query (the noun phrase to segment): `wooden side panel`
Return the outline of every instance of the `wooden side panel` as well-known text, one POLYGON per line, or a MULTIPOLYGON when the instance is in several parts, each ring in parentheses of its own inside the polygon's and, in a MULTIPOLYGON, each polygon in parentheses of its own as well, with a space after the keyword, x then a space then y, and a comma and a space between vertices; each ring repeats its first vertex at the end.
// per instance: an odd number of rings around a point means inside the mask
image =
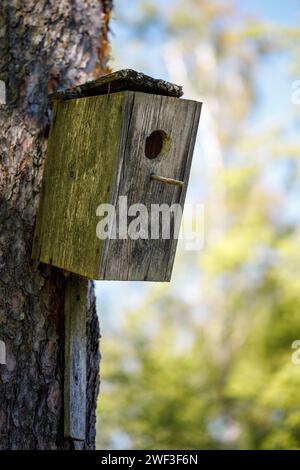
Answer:
MULTIPOLYGON (((189 176, 192 157, 201 109, 201 103, 169 97, 134 92, 126 92, 127 98, 124 111, 119 160, 113 186, 112 202, 118 210, 120 196, 126 196, 128 205, 143 203, 151 214, 151 204, 166 204, 170 206, 177 203, 183 208, 189 176), (151 159, 145 157, 145 146, 147 137, 153 132, 158 130, 162 131, 167 136, 160 154, 157 158, 151 159), (184 181, 183 188, 164 184, 158 181, 151 181, 152 173, 166 177, 184 181)), ((163 239, 143 239, 107 240, 103 249, 98 279, 166 281, 170 280, 177 243, 177 239, 163 239)), ((152 236, 148 225, 148 237, 152 236)), ((149 216, 149 226, 151 220, 149 216)), ((171 221, 173 216, 171 212, 171 221)))
POLYGON ((32 256, 41 261, 91 279, 97 278, 103 241, 96 238, 96 228, 97 224, 96 209, 100 203, 109 202, 119 143, 124 93, 117 93, 112 95, 107 95, 77 99, 56 103, 50 133, 41 200, 36 225, 32 256))
POLYGON ((87 346, 86 331, 86 314, 87 280, 71 275, 66 282, 65 300, 64 304, 65 326, 65 360, 64 383, 64 436, 70 438, 84 441, 86 428, 86 384, 87 380, 86 373, 86 366, 87 362, 86 351, 87 346))

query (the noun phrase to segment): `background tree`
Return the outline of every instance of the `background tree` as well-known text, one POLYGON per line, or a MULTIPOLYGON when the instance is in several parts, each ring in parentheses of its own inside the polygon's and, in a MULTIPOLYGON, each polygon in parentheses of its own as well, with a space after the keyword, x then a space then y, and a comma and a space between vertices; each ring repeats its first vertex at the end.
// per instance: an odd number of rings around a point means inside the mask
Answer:
POLYGON ((93 78, 107 71, 108 48, 107 43, 108 24, 112 2, 108 0, 38 0, 17 1, 3 0, 0 6, 0 79, 6 83, 7 103, 0 106, 1 177, 0 208, 0 304, 0 339, 5 342, 7 350, 7 365, 0 366, 0 449, 56 449, 77 447, 93 448, 95 437, 95 403, 98 389, 99 335, 93 284, 89 285, 87 304, 88 364, 87 397, 87 426, 86 441, 81 443, 66 442, 63 437, 63 307, 65 280, 60 271, 30 260, 34 222, 39 199, 50 118, 48 94, 58 87, 67 88, 93 78))
MULTIPOLYGON (((299 210, 299 160, 300 152, 295 140, 299 124, 290 120, 257 129, 249 124, 256 97, 256 71, 266 55, 296 53, 300 28, 288 28, 248 18, 226 2, 207 0, 177 1, 170 4, 147 2, 138 9, 134 18, 125 16, 133 38, 154 38, 159 43, 163 37, 165 64, 173 79, 185 84, 184 89, 190 96, 203 100, 205 104, 201 118, 201 143, 210 165, 194 166, 193 201, 205 187, 206 233, 206 247, 199 255, 181 251, 177 283, 173 286, 154 286, 140 307, 132 310, 125 318, 121 328, 106 336, 102 376, 103 384, 99 410, 102 420, 98 440, 100 447, 127 447, 153 449, 204 449, 225 448, 276 449, 300 448, 300 409, 299 400, 300 368, 291 362, 292 342, 300 337, 299 296, 299 210)), ((299 72, 299 64, 293 60, 294 71, 299 72)))

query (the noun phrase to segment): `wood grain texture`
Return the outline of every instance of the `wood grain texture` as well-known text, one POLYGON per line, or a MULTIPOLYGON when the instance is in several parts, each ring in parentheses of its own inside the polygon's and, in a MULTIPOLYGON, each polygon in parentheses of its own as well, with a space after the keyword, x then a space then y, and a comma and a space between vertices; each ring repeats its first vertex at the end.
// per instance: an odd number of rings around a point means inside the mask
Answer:
MULTIPOLYGON (((120 151, 117 166, 116 179, 113 185, 112 204, 118 207, 119 196, 127 196, 128 207, 132 204, 141 203, 146 206, 150 215, 152 204, 167 204, 171 206, 178 203, 183 208, 187 188, 194 146, 201 110, 201 103, 193 101, 140 93, 127 93, 126 108, 120 141, 120 151), (145 157, 145 143, 148 136, 155 130, 162 130, 169 138, 169 142, 157 158, 150 160, 145 157), (183 188, 163 184, 157 181, 151 181, 152 173, 185 182, 183 188)), ((150 281, 170 281, 177 243, 177 239, 160 239, 117 240, 109 239, 105 242, 98 278, 103 279, 137 280, 150 281)), ((150 226, 148 232, 150 236, 150 226)))
POLYGON ((87 372, 86 368, 87 358, 86 317, 87 287, 87 281, 76 276, 67 277, 66 286, 64 307, 65 329, 65 358, 64 362, 65 366, 64 379, 64 436, 76 440, 85 441, 86 435, 86 394, 87 372))
MULTIPOLYGON (((45 262, 92 279, 170 281, 177 243, 176 239, 116 239, 99 240, 96 236, 96 229, 99 219, 96 215, 96 209, 100 203, 111 203, 118 210, 120 196, 127 196, 128 207, 133 204, 144 204, 148 209, 150 225, 151 204, 180 204, 183 208, 189 176, 192 157, 202 103, 170 97, 138 92, 126 91, 105 95, 71 100, 56 103, 50 135, 44 180, 43 194, 36 226, 33 250, 33 257, 45 262), (145 141, 155 130, 161 130, 166 137, 160 156, 151 160, 145 156, 145 141), (183 187, 172 186, 151 180, 151 174, 183 181, 183 187)), ((171 224, 175 217, 171 214, 171 224)))

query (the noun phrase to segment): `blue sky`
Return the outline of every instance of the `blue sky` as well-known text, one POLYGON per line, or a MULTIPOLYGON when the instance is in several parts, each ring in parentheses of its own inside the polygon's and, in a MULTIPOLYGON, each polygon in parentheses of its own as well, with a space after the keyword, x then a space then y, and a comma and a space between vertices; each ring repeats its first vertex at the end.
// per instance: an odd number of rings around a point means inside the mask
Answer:
MULTIPOLYGON (((274 55, 266 58, 260 67, 259 73, 257 77, 257 87, 259 98, 253 118, 260 121, 263 124, 271 121, 278 122, 287 120, 287 115, 290 115, 292 111, 291 102, 291 87, 292 79, 290 73, 290 62, 288 57, 274 55)), ((275 22, 282 25, 296 25, 300 18, 300 0, 289 0, 285 2, 278 0, 237 0, 239 8, 249 14, 275 22)))
POLYGON ((280 0, 236 0, 235 2, 239 7, 239 8, 247 13, 253 14, 257 16, 269 19, 277 22, 281 24, 296 24, 297 20, 297 14, 299 18, 300 4, 299 0, 286 0, 288 1, 280 0))

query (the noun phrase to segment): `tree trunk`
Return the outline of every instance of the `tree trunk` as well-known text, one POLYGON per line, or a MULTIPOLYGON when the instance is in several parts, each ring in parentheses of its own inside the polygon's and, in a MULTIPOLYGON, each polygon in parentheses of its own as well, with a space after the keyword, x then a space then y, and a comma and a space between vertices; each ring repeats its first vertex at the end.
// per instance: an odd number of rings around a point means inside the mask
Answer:
POLYGON ((63 426, 64 328, 63 304, 66 281, 60 270, 30 260, 35 217, 39 201, 50 116, 48 93, 59 87, 64 88, 84 82, 106 72, 108 51, 107 44, 108 23, 112 0, 1 0, 0 11, 0 80, 5 81, 7 94, 5 106, 0 104, 0 275, 0 338, 6 345, 6 364, 0 366, 0 449, 49 449, 94 448, 95 438, 95 410, 98 388, 99 342, 99 328, 96 314, 93 282, 89 282, 87 313, 87 405, 86 440, 80 443, 64 438, 63 426))

